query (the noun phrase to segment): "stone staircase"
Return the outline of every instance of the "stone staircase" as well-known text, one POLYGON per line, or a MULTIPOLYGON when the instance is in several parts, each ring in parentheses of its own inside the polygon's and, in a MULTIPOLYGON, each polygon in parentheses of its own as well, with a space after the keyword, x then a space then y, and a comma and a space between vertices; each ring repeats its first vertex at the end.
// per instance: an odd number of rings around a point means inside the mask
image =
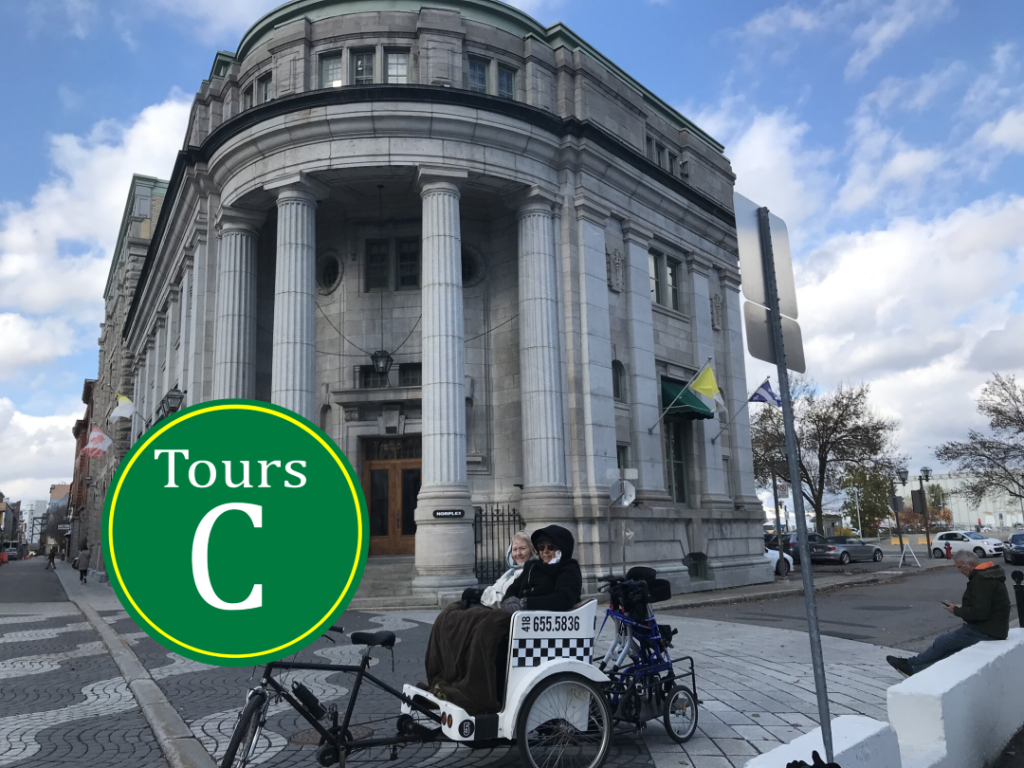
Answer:
POLYGON ((348 610, 362 611, 385 610, 419 608, 440 608, 437 595, 414 595, 412 591, 412 581, 415 575, 414 556, 379 556, 368 558, 361 582, 356 595, 348 606, 348 610))

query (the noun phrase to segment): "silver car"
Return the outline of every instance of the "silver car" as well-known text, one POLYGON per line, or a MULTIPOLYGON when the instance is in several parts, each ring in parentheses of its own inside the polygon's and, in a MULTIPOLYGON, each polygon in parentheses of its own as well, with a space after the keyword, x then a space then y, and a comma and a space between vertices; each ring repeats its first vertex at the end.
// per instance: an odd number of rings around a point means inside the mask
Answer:
POLYGON ((883 552, 878 546, 866 543, 861 538, 844 536, 835 536, 826 538, 827 547, 826 551, 817 557, 824 561, 838 562, 844 565, 856 560, 879 562, 883 559, 883 552))

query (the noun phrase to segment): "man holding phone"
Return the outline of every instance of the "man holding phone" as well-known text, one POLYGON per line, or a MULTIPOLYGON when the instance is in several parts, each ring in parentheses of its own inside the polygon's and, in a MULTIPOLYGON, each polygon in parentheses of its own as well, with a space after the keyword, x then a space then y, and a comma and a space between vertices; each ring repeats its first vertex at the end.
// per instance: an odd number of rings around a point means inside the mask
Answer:
POLYGON ((1005 583, 1006 578, 1003 569, 991 561, 982 563, 972 551, 959 551, 955 557, 955 567, 969 580, 960 605, 955 605, 947 601, 941 601, 945 609, 966 622, 955 630, 940 635, 927 650, 916 656, 909 658, 889 656, 885 659, 894 668, 906 677, 921 671, 931 665, 979 642, 993 640, 1003 640, 1007 638, 1009 629, 1010 599, 1005 583))

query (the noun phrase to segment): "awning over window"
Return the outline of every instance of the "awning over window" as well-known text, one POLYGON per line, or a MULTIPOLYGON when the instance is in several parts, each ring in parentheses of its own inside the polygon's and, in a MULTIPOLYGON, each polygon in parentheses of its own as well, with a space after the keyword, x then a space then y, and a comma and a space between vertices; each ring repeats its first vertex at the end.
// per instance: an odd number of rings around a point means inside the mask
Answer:
POLYGON ((661 383, 662 391, 662 407, 668 407, 672 402, 676 401, 667 414, 693 419, 714 419, 715 413, 701 401, 700 397, 691 390, 687 390, 679 397, 680 391, 684 389, 685 385, 663 379, 661 383))

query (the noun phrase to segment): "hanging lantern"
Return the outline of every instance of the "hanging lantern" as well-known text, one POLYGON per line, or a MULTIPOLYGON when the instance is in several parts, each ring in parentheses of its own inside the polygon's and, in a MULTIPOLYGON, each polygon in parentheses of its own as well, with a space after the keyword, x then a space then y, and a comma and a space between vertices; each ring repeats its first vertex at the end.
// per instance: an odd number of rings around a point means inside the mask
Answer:
POLYGON ((382 349, 371 354, 371 358, 375 372, 386 380, 393 363, 393 359, 387 351, 382 349))

